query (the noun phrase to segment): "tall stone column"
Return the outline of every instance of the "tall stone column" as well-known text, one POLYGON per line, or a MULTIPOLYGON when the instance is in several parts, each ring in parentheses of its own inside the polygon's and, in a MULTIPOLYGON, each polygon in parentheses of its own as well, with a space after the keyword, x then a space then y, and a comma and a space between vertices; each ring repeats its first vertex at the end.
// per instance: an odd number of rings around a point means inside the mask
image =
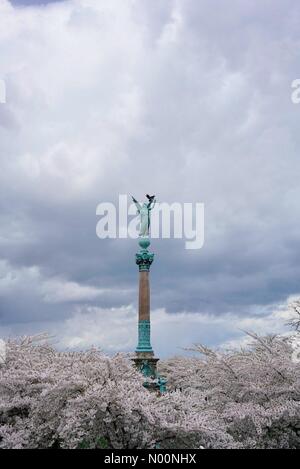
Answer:
POLYGON ((154 254, 148 251, 150 241, 147 237, 139 239, 140 250, 136 255, 136 263, 139 267, 139 300, 138 323, 138 344, 136 350, 136 354, 134 361, 138 369, 146 376, 156 378, 157 376, 157 364, 158 358, 154 358, 154 353, 151 344, 151 333, 150 310, 150 280, 149 282, 150 267, 154 258, 154 254))

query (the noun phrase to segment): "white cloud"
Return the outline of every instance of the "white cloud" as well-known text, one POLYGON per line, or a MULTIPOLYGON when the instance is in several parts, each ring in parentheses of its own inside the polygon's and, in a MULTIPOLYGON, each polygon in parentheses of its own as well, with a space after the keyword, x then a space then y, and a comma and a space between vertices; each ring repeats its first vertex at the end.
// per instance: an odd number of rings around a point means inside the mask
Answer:
MULTIPOLYGON (((14 268, 5 261, 0 260, 0 292, 3 294, 13 291, 15 292, 24 290, 31 288, 33 293, 45 303, 54 303, 73 302, 93 300, 102 296, 107 293, 112 294, 115 292, 121 293, 121 289, 105 288, 98 288, 91 286, 82 284, 59 277, 45 277, 40 271, 38 266, 24 267, 19 269, 14 268)), ((127 292, 123 290, 123 293, 127 292)))
POLYGON ((129 350, 134 348, 136 332, 135 329, 136 319, 133 307, 129 306, 118 308, 109 308, 85 307, 79 308, 75 314, 64 322, 61 329, 61 333, 56 336, 59 340, 59 345, 65 348, 86 348, 95 345, 109 352, 121 350, 129 350))
POLYGON ((105 289, 98 289, 94 287, 87 286, 81 285, 75 282, 71 282, 65 281, 56 278, 56 279, 47 280, 43 282, 41 288, 41 292, 46 302, 58 303, 66 301, 70 301, 91 300, 100 296, 105 292, 105 289))
MULTIPOLYGON (((272 312, 268 311, 262 316, 250 316, 241 317, 235 314, 227 314, 220 316, 185 312, 174 314, 167 313, 164 309, 153 310, 151 314, 152 328, 152 345, 156 353, 163 357, 173 354, 184 353, 183 349, 198 343, 223 348, 231 348, 245 345, 251 341, 244 331, 254 332, 261 335, 273 333, 278 334, 285 334, 289 332, 286 323, 291 314, 285 306, 272 312)), ((116 352, 122 350, 133 352, 137 344, 137 313, 134 307, 130 305, 119 308, 104 308, 83 306, 78 308, 75 313, 58 327, 52 327, 50 332, 56 335, 59 347, 66 348, 78 348, 82 349, 93 346, 97 346, 108 352, 116 352)))

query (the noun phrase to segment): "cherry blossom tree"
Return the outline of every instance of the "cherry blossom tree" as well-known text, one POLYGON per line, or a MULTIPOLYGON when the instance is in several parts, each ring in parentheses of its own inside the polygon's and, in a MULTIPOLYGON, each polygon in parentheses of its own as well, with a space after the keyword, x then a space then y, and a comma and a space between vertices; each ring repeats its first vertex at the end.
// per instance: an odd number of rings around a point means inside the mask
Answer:
POLYGON ((168 392, 162 395, 148 391, 143 385, 144 379, 133 366, 129 355, 121 354, 110 357, 96 349, 80 352, 60 352, 50 345, 47 336, 40 336, 7 341, 5 359, 0 364, 0 448, 156 448, 300 448, 300 378, 299 361, 293 359, 293 349, 290 337, 260 337, 251 333, 249 347, 239 350, 221 352, 199 345, 193 347, 194 355, 171 358, 160 362, 160 373, 168 378, 168 392))
POLYGON ((292 312, 292 317, 290 321, 288 323, 290 326, 298 332, 300 332, 300 300, 296 300, 289 305, 289 307, 292 312))
POLYGON ((194 408, 198 414, 213 409, 226 427, 226 433, 232 436, 235 442, 246 448, 300 448, 300 373, 299 362, 294 362, 292 358, 293 351, 290 341, 290 337, 278 337, 274 336, 260 337, 254 334, 249 334, 253 340, 247 349, 223 353, 214 351, 201 345, 196 346, 192 349, 201 356, 191 358, 181 357, 167 360, 161 364, 160 372, 167 376, 170 389, 180 389, 181 393, 186 394, 194 404, 194 408))
POLYGON ((163 398, 143 388, 144 378, 133 368, 130 358, 120 354, 113 357, 109 357, 94 349, 84 352, 57 352, 48 344, 43 337, 25 338, 19 341, 11 340, 7 342, 6 359, 0 370, 0 448, 46 448, 50 447, 71 448, 153 448, 158 444, 164 445, 168 442, 175 442, 179 431, 187 441, 188 432, 202 434, 201 442, 211 439, 213 433, 222 434, 213 418, 209 425, 207 415, 199 418, 193 410, 189 412, 187 404, 183 405, 184 396, 175 392, 163 398))

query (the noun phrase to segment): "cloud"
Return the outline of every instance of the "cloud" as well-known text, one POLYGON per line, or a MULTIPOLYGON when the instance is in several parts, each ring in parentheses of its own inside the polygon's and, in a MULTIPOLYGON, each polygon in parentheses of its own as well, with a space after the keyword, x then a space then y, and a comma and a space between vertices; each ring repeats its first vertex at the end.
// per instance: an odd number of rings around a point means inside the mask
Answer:
MULTIPOLYGON (((179 315, 186 311, 206 317, 225 317, 229 314, 243 318, 260 313, 265 318, 267 306, 283 303, 291 294, 297 294, 300 271, 299 246, 299 107, 291 103, 291 81, 299 76, 298 56, 299 32, 297 21, 300 6, 296 0, 238 3, 229 0, 226 14, 217 1, 171 0, 155 4, 146 0, 74 0, 50 3, 42 7, 17 8, 6 0, 0 0, 0 78, 6 82, 6 103, 0 105, 0 257, 6 265, 0 300, 0 318, 2 327, 28 331, 51 324, 61 327, 72 317, 77 307, 98 308, 104 311, 136 303, 137 275, 133 257, 137 248, 135 240, 99 240, 95 235, 97 203, 104 201, 116 202, 119 194, 130 193, 141 199, 146 192, 156 193, 160 202, 205 202, 205 245, 200 251, 184 250, 184 240, 152 240, 156 256, 151 273, 152 309, 179 315)), ((222 326, 208 328, 209 341, 223 342, 222 326)), ((185 335, 192 340, 193 334, 190 328, 185 335)))
MULTIPOLYGON (((244 331, 255 332, 262 335, 271 334, 288 334, 289 330, 286 324, 291 315, 290 311, 283 306, 272 311, 270 306, 264 316, 260 315, 253 315, 241 316, 228 313, 221 316, 184 311, 177 314, 170 314, 164 309, 152 310, 152 345, 155 352, 159 352, 159 356, 165 357, 171 354, 182 354, 189 353, 184 350, 200 343, 211 346, 228 349, 248 345, 251 341, 244 331)), ((114 308, 102 308, 83 305, 59 326, 51 324, 49 332, 53 334, 56 345, 62 349, 83 349, 96 346, 111 353, 119 351, 134 351, 137 344, 137 313, 135 308, 131 305, 114 308)))
POLYGON ((6 262, 0 260, 0 293, 2 300, 1 314, 3 322, 22 322, 38 321, 42 318, 49 319, 49 314, 53 321, 70 314, 73 309, 74 304, 78 304, 86 302, 104 301, 107 296, 119 295, 119 297, 127 298, 134 291, 117 288, 99 288, 83 285, 73 281, 69 281, 61 277, 45 277, 37 266, 27 267, 23 267, 19 269, 14 268, 6 262), (64 314, 64 304, 68 305, 64 314), (27 310, 29 304, 34 308, 27 310), (41 316, 40 309, 43 311, 41 316))

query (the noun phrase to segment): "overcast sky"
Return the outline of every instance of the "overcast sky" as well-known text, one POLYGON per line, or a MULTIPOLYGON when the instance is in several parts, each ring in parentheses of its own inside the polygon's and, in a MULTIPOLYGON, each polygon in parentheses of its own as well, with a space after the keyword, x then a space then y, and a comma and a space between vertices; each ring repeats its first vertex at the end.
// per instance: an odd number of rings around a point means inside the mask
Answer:
POLYGON ((240 339, 244 328, 263 333, 284 331, 284 313, 279 312, 289 299, 299 293, 300 261, 300 185, 299 128, 300 106, 291 102, 291 82, 300 76, 300 3, 296 0, 227 0, 226 7, 216 0, 124 0, 14 1, 0 0, 0 78, 6 82, 6 103, 0 105, 0 335, 7 336, 47 331, 57 337, 58 346, 84 348, 94 344, 109 351, 132 350, 136 344, 137 267, 134 262, 137 243, 132 239, 100 240, 96 235, 96 205, 103 201, 116 201, 119 194, 133 194, 141 200, 146 192, 156 194, 160 202, 203 202, 205 206, 205 244, 201 250, 185 250, 184 240, 153 239, 152 247, 156 257, 151 269, 153 344, 159 356, 181 352, 180 348, 199 341, 209 345, 224 345, 240 339))

